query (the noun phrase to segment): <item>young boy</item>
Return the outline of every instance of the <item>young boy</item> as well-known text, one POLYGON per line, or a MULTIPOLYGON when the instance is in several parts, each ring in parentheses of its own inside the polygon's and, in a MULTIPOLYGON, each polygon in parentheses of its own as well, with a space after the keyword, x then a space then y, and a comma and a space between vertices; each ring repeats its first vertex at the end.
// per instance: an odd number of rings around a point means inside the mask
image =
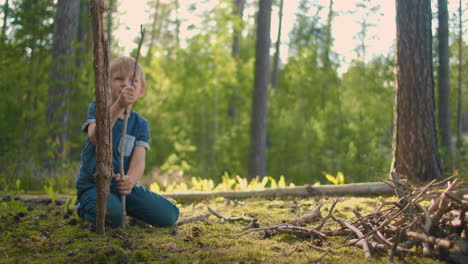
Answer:
MULTIPOLYGON (((121 195, 126 195, 126 210, 129 216, 134 217, 154 226, 170 226, 174 225, 179 215, 179 211, 177 207, 165 198, 154 193, 137 183, 144 171, 146 151, 149 150, 149 129, 148 122, 134 111, 130 111, 130 115, 128 119, 124 157, 124 165, 125 177, 120 177, 119 170, 121 148, 120 143, 122 134, 124 111, 127 106, 131 107, 133 103, 145 94, 145 75, 142 67, 138 63, 134 85, 130 87, 135 59, 128 57, 122 57, 112 61, 109 67, 111 92, 113 103, 111 107, 111 118, 113 153, 113 168, 115 176, 112 180, 110 188, 110 194, 107 198, 107 205, 106 222, 110 223, 112 227, 118 227, 122 225, 121 204, 121 195)), ((81 167, 76 182, 78 203, 78 215, 94 224, 96 220, 96 187, 94 174, 96 170, 96 138, 95 101, 88 108, 88 118, 82 128, 87 135, 86 145, 81 155, 81 167)))

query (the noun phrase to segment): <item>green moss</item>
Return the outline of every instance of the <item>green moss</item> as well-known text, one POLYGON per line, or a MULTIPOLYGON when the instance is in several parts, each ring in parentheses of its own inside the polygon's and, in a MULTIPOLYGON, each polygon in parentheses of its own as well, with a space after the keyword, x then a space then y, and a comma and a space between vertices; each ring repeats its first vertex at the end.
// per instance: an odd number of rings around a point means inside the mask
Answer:
MULTIPOLYGON (((75 211, 69 212, 60 205, 27 205, 18 201, 0 202, 0 263, 307 263, 321 256, 323 252, 317 251, 310 247, 310 243, 323 243, 319 240, 311 241, 287 234, 265 238, 263 233, 255 232, 238 237, 249 223, 242 222, 229 222, 211 215, 207 220, 170 228, 146 228, 135 226, 129 226, 125 229, 107 229, 106 236, 100 236, 90 230, 89 225, 76 215, 75 211)), ((318 204, 322 204, 322 215, 326 215, 335 198, 268 200, 263 199, 233 200, 217 198, 203 203, 186 203, 181 206, 181 216, 186 217, 207 213, 207 206, 211 206, 224 216, 247 216, 256 217, 261 227, 275 225, 299 217, 304 213, 313 210, 318 204)), ((366 263, 362 249, 352 247, 342 247, 345 238, 334 237, 323 242, 325 248, 330 248, 334 251, 322 259, 321 263, 366 263)), ((373 211, 381 202, 371 198, 358 198, 346 197, 336 207, 333 215, 350 220, 354 217, 352 210, 359 210, 362 214, 373 211)), ((441 263, 436 261, 411 257, 407 257, 401 260, 408 263, 441 263)), ((385 256, 374 255, 373 263, 390 263, 385 256)), ((333 221, 329 221, 326 228, 333 229, 339 227, 333 221)))

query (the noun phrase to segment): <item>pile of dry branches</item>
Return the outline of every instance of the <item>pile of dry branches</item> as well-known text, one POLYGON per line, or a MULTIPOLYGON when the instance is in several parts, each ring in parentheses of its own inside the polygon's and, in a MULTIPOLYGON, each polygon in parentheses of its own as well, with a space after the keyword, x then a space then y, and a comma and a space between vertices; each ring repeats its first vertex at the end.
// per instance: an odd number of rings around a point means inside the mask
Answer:
MULTIPOLYGON (((467 223, 468 195, 468 187, 456 179, 448 179, 440 182, 434 181, 422 188, 412 188, 406 185, 389 181, 394 187, 396 192, 402 197, 395 201, 382 201, 381 205, 371 213, 361 217, 360 212, 354 211, 356 218, 353 222, 348 222, 333 215, 333 211, 338 199, 333 203, 328 214, 322 218, 320 214, 320 207, 316 208, 313 213, 283 224, 260 228, 252 228, 242 232, 240 236, 257 231, 262 231, 267 236, 283 233, 289 233, 304 238, 309 238, 313 240, 325 241, 329 236, 348 235, 347 244, 362 248, 367 258, 371 258, 374 251, 386 252, 390 258, 400 255, 409 254, 435 258, 449 261, 453 263, 468 263, 468 227, 467 223), (329 219, 334 220, 341 228, 329 231, 321 231, 329 219), (320 223, 315 227, 306 227, 306 223, 311 223, 320 218, 320 223)), ((313 246, 317 249, 326 252, 317 261, 317 262, 333 250, 313 246)), ((323 246, 326 243, 314 243, 323 246)))

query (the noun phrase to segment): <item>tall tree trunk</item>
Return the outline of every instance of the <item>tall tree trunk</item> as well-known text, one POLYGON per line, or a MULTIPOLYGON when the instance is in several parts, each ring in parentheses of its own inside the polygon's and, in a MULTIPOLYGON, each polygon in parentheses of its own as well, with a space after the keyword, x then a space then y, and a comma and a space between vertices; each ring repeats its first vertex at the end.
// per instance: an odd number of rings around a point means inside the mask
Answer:
POLYGON ((111 100, 111 94, 109 84, 109 72, 108 46, 104 37, 103 14, 106 10, 103 0, 92 0, 90 9, 91 13, 94 43, 94 58, 95 80, 96 108, 96 140, 98 143, 96 146, 96 180, 97 196, 96 207, 97 205, 96 222, 97 232, 101 234, 105 234, 106 198, 109 193, 109 185, 113 174, 112 153, 111 112, 110 114, 111 100))
POLYGON ((89 19, 89 0, 81 0, 80 3, 80 13, 79 18, 78 29, 76 38, 76 42, 80 44, 77 50, 76 63, 77 67, 80 68, 83 66, 83 58, 85 54, 86 37, 87 31, 88 33, 89 19))
POLYGON ((393 158, 391 171, 395 171, 399 175, 405 175, 411 183, 421 183, 436 179, 441 179, 442 175, 437 147, 437 142, 434 107, 434 91, 432 57, 432 45, 431 22, 430 0, 396 0, 396 7, 397 36, 396 47, 396 87, 394 115, 393 158))
POLYGON ((1 43, 5 43, 6 39, 6 32, 8 19, 9 11, 9 0, 6 0, 3 6, 3 22, 1 34, 1 43))
POLYGON ((459 32, 458 59, 459 63, 458 68, 458 85, 457 108, 457 143, 456 145, 457 151, 459 154, 463 143, 462 140, 462 115, 461 117, 462 111, 462 68, 463 62, 462 58, 463 42, 462 35, 463 37, 462 22, 462 1, 460 0, 459 3, 459 32))
POLYGON ((69 102, 72 83, 74 78, 72 56, 74 52, 73 46, 78 27, 79 7, 79 0, 59 0, 57 4, 57 8, 55 20, 54 35, 52 53, 52 60, 50 74, 50 85, 48 91, 48 99, 46 120, 51 132, 51 138, 55 140, 58 139, 58 143, 55 153, 58 153, 58 159, 64 160, 68 160, 68 154, 66 148, 66 144, 68 140, 68 129, 70 124, 69 102))
POLYGON ((251 132, 249 158, 249 169, 248 174, 250 179, 258 176, 263 177, 266 173, 266 151, 267 119, 268 86, 269 82, 269 70, 270 59, 269 55, 270 45, 270 37, 271 15, 272 0, 260 0, 260 6, 258 16, 256 51, 255 72, 254 88, 252 109, 251 126, 251 132))
MULTIPOLYGON (((239 61, 240 53, 240 42, 242 30, 244 5, 245 5, 245 0, 234 0, 234 9, 233 13, 237 16, 237 20, 234 21, 233 34, 232 55, 236 62, 236 68, 237 80, 240 81, 240 76, 241 66, 239 61)), ((236 120, 235 119, 237 115, 237 111, 236 107, 237 107, 238 98, 237 94, 239 89, 237 85, 233 85, 231 89, 231 93, 229 97, 228 108, 228 115, 232 120, 236 120)))
MULTIPOLYGON (((241 23, 234 23, 234 32, 233 39, 232 52, 232 56, 237 60, 240 54, 240 48, 241 28, 241 23)), ((234 0, 235 4, 235 6, 234 13, 239 17, 239 21, 242 21, 243 14, 244 8, 245 0, 234 0)))
POLYGON ((448 29, 448 21, 447 0, 438 0, 438 19, 439 23, 438 32, 438 48, 439 54, 438 58, 439 62, 438 75, 438 88, 439 101, 438 105, 439 107, 438 112, 439 130, 441 134, 441 142, 444 155, 442 155, 443 159, 443 167, 448 171, 452 171, 452 143, 451 128, 450 124, 451 120, 450 107, 450 97, 449 74, 449 58, 448 29))
POLYGON ((176 49, 178 49, 180 45, 180 23, 181 25, 179 14, 180 5, 179 4, 179 0, 175 0, 175 12, 176 16, 175 21, 176 26, 175 35, 176 45, 176 49))
POLYGON ((108 59, 111 60, 112 58, 112 41, 113 21, 113 15, 115 7, 115 3, 113 2, 116 0, 109 0, 109 4, 107 18, 107 36, 108 50, 109 54, 108 59))
POLYGON ((332 44, 333 39, 332 38, 331 30, 332 26, 332 22, 334 14, 333 9, 333 5, 334 1, 330 0, 329 5, 329 11, 327 19, 326 32, 326 41, 323 56, 323 64, 325 69, 329 69, 330 65, 330 52, 332 44))
POLYGON ((280 48, 281 40, 282 26, 283 10, 284 0, 280 0, 279 18, 278 33, 277 40, 275 46, 274 63, 272 77, 272 88, 278 88, 278 82, 279 76, 278 78, 279 70, 279 66, 280 48))
POLYGON ((157 37, 158 29, 157 25, 158 26, 160 7, 160 0, 156 0, 155 5, 155 12, 153 17, 153 21, 151 29, 151 34, 147 52, 146 57, 147 62, 150 66, 152 58, 153 54, 153 47, 155 43, 157 37))

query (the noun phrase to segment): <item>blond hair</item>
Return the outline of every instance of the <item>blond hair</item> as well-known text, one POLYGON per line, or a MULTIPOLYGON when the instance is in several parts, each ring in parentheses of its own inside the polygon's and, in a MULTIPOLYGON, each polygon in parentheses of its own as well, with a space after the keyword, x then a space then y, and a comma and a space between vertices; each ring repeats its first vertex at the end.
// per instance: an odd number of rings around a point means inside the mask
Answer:
MULTIPOLYGON (((135 61, 132 57, 123 56, 115 59, 110 63, 109 70, 111 77, 113 73, 120 72, 133 72, 135 61)), ((137 66, 136 75, 136 79, 138 79, 141 85, 141 87, 145 87, 146 86, 145 73, 142 66, 138 63, 137 66)))

